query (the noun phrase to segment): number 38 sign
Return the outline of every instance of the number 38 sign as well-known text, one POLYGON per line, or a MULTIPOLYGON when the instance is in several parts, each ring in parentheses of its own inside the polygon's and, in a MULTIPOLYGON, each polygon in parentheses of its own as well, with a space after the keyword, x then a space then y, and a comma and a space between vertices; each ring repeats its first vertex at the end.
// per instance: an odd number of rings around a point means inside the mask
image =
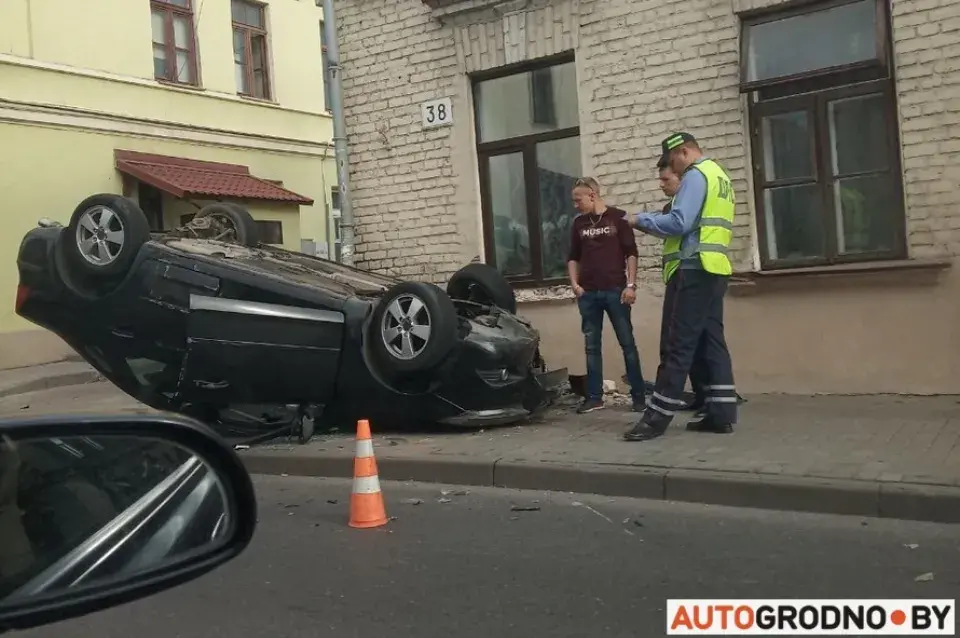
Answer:
POLYGON ((424 128, 431 128, 453 124, 452 105, 452 99, 448 97, 421 103, 422 124, 424 128))

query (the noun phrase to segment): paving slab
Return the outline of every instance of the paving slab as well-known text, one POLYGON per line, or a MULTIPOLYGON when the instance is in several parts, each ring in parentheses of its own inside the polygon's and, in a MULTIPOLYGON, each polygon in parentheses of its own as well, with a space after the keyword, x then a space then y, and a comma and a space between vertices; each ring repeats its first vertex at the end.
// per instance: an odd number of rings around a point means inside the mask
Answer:
MULTIPOLYGON (((714 435, 686 432, 682 418, 659 440, 627 444, 619 437, 638 417, 623 406, 584 415, 576 415, 570 398, 525 424, 482 430, 453 430, 437 426, 394 431, 372 424, 381 478, 551 490, 808 511, 960 523, 960 397, 820 396, 754 395, 741 407, 740 422, 733 435, 714 435)), ((306 445, 284 440, 240 452, 252 473, 347 477, 352 474, 354 424, 336 424, 338 432, 317 435, 306 445)), ((106 382, 0 397, 0 416, 53 413, 141 411, 143 407, 106 382)))
POLYGON ((91 365, 81 361, 62 361, 42 365, 0 370, 0 397, 3 397, 62 387, 100 382, 104 380, 91 365))
MULTIPOLYGON (((637 420, 627 408, 614 407, 585 415, 576 415, 569 400, 524 425, 471 432, 437 431, 421 434, 379 430, 374 422, 375 448, 382 478, 486 484, 487 469, 492 469, 494 486, 583 492, 718 504, 960 523, 960 400, 956 397, 860 396, 856 397, 757 395, 741 408, 741 421, 733 435, 712 435, 686 432, 681 419, 658 441, 626 443, 619 436, 637 420), (411 471, 423 461, 444 469, 432 480, 430 471, 411 471), (457 479, 456 465, 464 467, 462 480, 457 479)), ((312 467, 311 475, 350 476, 353 441, 349 431, 339 434, 318 436, 308 444, 276 443, 243 452, 250 469, 262 473, 284 473, 286 458, 296 458, 299 467, 312 467)))

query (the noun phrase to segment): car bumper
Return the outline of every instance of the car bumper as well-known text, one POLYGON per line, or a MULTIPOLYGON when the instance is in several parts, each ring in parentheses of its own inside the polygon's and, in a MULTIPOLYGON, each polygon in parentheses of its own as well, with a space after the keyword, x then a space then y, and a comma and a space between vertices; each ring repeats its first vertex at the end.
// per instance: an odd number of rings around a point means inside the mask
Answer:
POLYGON ((568 379, 568 370, 564 368, 531 376, 528 389, 524 394, 522 405, 514 405, 488 409, 466 410, 455 415, 440 419, 441 423, 452 426, 463 427, 481 427, 507 425, 524 419, 536 413, 548 405, 558 396, 563 384, 568 379))

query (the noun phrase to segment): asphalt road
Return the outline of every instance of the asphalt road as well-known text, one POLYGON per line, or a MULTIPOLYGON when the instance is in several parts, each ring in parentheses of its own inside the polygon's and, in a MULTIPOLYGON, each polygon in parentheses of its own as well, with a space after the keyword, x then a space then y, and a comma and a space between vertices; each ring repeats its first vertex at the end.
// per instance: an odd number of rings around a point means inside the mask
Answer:
POLYGON ((329 479, 266 477, 257 480, 262 517, 255 541, 244 555, 213 573, 177 589, 126 606, 19 635, 25 638, 300 638, 388 636, 392 638, 649 637, 664 635, 666 597, 782 598, 800 597, 893 598, 960 598, 960 527, 956 526, 771 512, 574 495, 479 489, 442 495, 440 486, 384 483, 389 515, 396 517, 387 528, 359 531, 346 527, 349 482, 329 479), (513 506, 539 507, 539 511, 513 511, 513 506), (917 582, 916 577, 933 572, 933 580, 917 582))

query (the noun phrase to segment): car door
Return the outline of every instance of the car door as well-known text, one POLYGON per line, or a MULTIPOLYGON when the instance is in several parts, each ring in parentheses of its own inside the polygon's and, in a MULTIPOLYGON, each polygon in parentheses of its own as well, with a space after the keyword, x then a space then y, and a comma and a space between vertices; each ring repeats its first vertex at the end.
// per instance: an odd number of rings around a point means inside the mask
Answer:
POLYGON ((195 294, 191 294, 187 324, 187 354, 180 385, 180 395, 187 401, 221 405, 241 403, 284 404, 326 404, 332 396, 336 385, 344 327, 343 313, 333 310, 195 294))

